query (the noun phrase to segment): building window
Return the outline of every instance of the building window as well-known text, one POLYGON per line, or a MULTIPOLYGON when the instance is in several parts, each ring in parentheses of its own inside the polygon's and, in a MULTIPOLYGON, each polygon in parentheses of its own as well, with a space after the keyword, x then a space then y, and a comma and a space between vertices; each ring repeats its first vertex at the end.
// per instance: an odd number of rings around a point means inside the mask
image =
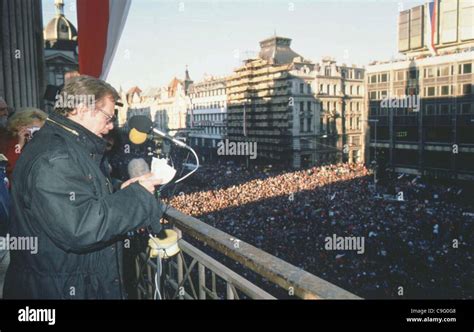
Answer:
POLYGON ((470 63, 464 63, 466 64, 459 65, 459 70, 460 74, 467 74, 472 73, 472 64, 470 63))
MULTIPOLYGON (((471 113, 471 109, 472 107, 470 103, 465 103, 467 104, 462 104, 461 107, 460 112, 461 110, 461 114, 469 114, 471 113)), ((473 110, 474 112, 474 109, 473 110)))
POLYGON ((443 104, 441 105, 440 106, 440 111, 441 115, 445 115, 449 114, 449 106, 451 105, 447 104, 443 104))
POLYGON ((300 83, 300 93, 303 94, 304 92, 304 83, 300 83))
POLYGON ((308 101, 307 104, 307 109, 309 112, 312 111, 311 105, 311 101, 308 101))
POLYGON ((325 76, 331 76, 331 68, 329 67, 325 67, 325 76))
POLYGON ((399 81, 403 81, 405 77, 405 71, 398 71, 396 74, 396 80, 399 81))
POLYGON ((435 105, 431 104, 427 104, 425 107, 425 115, 435 115, 435 105))
POLYGON ((360 86, 357 86, 356 91, 357 91, 357 95, 360 95, 360 86))
POLYGON ((463 84, 462 87, 462 93, 463 95, 467 95, 471 94, 472 88, 472 84, 463 84))
POLYGON ((442 66, 444 67, 440 67, 438 71, 438 76, 440 77, 449 76, 449 72, 450 66, 442 66))
POLYGON ((435 77, 435 71, 433 67, 427 67, 429 68, 425 68, 424 73, 424 77, 427 78, 435 77))
POLYGON ((307 86, 307 93, 310 94, 311 94, 311 84, 308 83, 307 86))
POLYGON ((300 102, 300 112, 304 112, 304 102, 300 102))
POLYGON ((370 78, 370 83, 377 83, 377 75, 371 75, 370 78))
POLYGON ((386 73, 382 74, 381 73, 381 77, 380 82, 387 82, 388 80, 388 74, 386 73))
POLYGON ((334 93, 336 96, 337 92, 337 85, 334 84, 334 93))
POLYGON ((372 100, 376 100, 377 98, 377 92, 375 91, 371 91, 369 94, 369 98, 372 100))
POLYGON ((449 90, 449 86, 442 86, 441 89, 441 95, 444 96, 449 95, 450 91, 449 90))
POLYGON ((435 87, 429 87, 427 88, 426 89, 426 96, 435 96, 435 87))

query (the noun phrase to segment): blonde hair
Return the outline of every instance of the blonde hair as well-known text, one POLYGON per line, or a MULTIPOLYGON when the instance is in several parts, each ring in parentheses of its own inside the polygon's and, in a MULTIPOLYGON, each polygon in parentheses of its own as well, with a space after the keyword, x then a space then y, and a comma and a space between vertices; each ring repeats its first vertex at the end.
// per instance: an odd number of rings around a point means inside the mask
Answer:
POLYGON ((7 128, 8 131, 12 136, 16 136, 18 133, 20 128, 31 125, 35 120, 39 120, 43 124, 48 116, 47 114, 39 109, 35 108, 23 108, 18 110, 8 119, 7 128))

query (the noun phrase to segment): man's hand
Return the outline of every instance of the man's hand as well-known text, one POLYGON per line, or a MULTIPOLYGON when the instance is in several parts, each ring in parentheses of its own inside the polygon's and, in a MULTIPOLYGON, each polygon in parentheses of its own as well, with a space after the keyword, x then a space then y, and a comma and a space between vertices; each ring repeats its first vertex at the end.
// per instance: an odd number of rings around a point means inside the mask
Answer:
POLYGON ((154 194, 155 188, 155 186, 159 185, 162 183, 162 179, 158 179, 154 177, 152 173, 151 172, 146 174, 139 177, 132 178, 128 180, 121 185, 121 189, 125 188, 131 184, 138 181, 141 186, 151 193, 154 194))

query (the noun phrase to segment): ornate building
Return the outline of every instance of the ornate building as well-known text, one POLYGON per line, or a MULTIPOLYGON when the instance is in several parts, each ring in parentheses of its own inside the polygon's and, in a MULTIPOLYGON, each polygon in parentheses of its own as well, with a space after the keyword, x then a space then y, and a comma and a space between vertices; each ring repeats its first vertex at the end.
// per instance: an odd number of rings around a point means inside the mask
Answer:
POLYGON ((364 150, 363 119, 366 114, 364 84, 364 69, 354 66, 338 65, 335 60, 325 56, 316 66, 316 74, 313 83, 313 88, 315 95, 321 106, 320 123, 320 129, 321 137, 318 143, 318 159, 322 163, 345 161, 354 162, 362 162, 364 158, 364 150))
POLYGON ((77 35, 77 31, 73 24, 64 16, 64 4, 63 0, 55 0, 56 12, 56 16, 50 20, 44 29, 43 33, 44 37, 44 49, 47 84, 57 86, 64 84, 64 74, 69 71, 73 71, 78 70, 77 35))

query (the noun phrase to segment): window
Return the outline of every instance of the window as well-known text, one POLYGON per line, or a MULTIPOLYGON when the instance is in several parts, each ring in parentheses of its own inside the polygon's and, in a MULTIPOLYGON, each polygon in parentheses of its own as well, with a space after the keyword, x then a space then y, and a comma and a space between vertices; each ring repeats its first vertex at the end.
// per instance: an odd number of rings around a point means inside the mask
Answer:
POLYGON ((311 103, 311 101, 308 101, 307 104, 307 110, 310 111, 312 110, 311 103))
POLYGON ((441 95, 444 96, 449 95, 449 86, 442 86, 441 89, 441 95))
POLYGON ((425 115, 435 115, 435 105, 431 104, 429 104, 425 106, 425 115))
POLYGON ((331 76, 331 68, 329 67, 325 67, 325 76, 331 76))
POLYGON ((465 63, 467 64, 462 64, 462 74, 465 74, 472 73, 472 64, 470 63, 465 63))
POLYGON ((327 88, 327 93, 330 94, 330 86, 328 83, 327 88))
POLYGON ((399 81, 403 81, 405 77, 405 72, 403 71, 398 71, 396 74, 396 80, 399 81))
POLYGON ((442 66, 444 67, 440 67, 438 71, 438 76, 441 77, 445 76, 449 76, 450 66, 442 66))
POLYGON ((443 104, 441 105, 440 106, 440 111, 441 115, 445 115, 449 114, 449 106, 451 105, 447 104, 443 104))
POLYGON ((357 91, 357 95, 360 95, 360 86, 357 86, 357 90, 355 91, 357 91))
POLYGON ((425 68, 424 73, 424 77, 426 78, 430 78, 435 76, 435 71, 433 67, 427 67, 429 68, 425 68))
POLYGON ((369 95, 369 98, 373 100, 376 100, 377 98, 377 92, 375 91, 371 91, 369 95))
POLYGON ((382 99, 387 97, 388 93, 388 91, 386 90, 382 90, 381 92, 380 90, 380 95, 382 99))
POLYGON ((426 96, 435 96, 435 87, 429 87, 427 88, 426 89, 426 96))
POLYGON ((319 93, 323 93, 323 84, 320 84, 320 88, 319 91, 320 89, 319 93))
POLYGON ((311 86, 308 82, 307 87, 307 93, 310 94, 311 92, 311 86))
POLYGON ((461 114, 470 114, 471 112, 471 104, 469 103, 465 103, 467 104, 462 104, 461 107, 461 114))
POLYGON ((304 102, 300 102, 300 112, 304 112, 304 102))
POLYGON ((304 93, 304 84, 302 83, 300 83, 300 93, 304 93))
POLYGON ((334 95, 338 94, 337 93, 337 85, 335 85, 333 86, 334 90, 334 95))
POLYGON ((377 83, 377 75, 371 75, 370 79, 370 83, 377 83))
POLYGON ((350 117, 349 122, 349 128, 352 129, 353 129, 353 119, 354 118, 350 117))
POLYGON ((387 82, 388 78, 388 74, 386 73, 382 74, 381 73, 380 82, 387 82))
POLYGON ((462 93, 463 95, 467 95, 471 94, 472 84, 463 84, 462 87, 462 93))
POLYGON ((353 93, 353 87, 351 84, 349 91, 350 91, 350 95, 354 94, 353 93))

